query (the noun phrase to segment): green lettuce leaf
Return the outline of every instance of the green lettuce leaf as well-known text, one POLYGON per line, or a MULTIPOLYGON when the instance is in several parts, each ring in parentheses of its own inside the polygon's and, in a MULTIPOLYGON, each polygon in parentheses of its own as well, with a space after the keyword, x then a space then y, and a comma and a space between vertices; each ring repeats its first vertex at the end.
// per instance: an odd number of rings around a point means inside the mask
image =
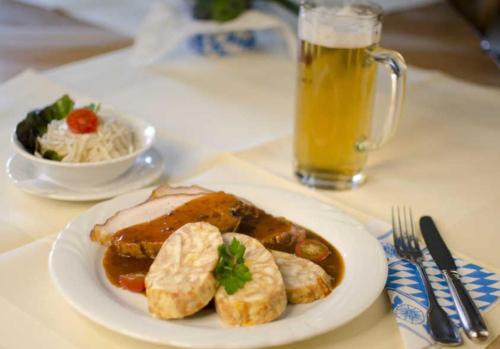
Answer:
POLYGON ((16 134, 17 138, 27 151, 34 155, 37 145, 36 139, 47 131, 47 125, 53 120, 60 120, 66 117, 74 108, 74 102, 68 95, 64 95, 52 104, 43 108, 30 111, 27 115, 24 120, 17 124, 16 129, 16 134))
POLYGON ((56 151, 50 150, 48 150, 44 152, 42 156, 45 160, 46 159, 57 161, 61 161, 62 160, 62 156, 60 156, 56 151))

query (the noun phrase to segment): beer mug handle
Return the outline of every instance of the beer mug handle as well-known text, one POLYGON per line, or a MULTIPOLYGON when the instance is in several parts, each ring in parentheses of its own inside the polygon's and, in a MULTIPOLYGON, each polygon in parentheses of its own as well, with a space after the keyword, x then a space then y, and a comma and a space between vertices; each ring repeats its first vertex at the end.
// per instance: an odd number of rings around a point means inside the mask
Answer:
POLYGON ((405 96, 407 71, 406 63, 401 55, 397 52, 381 48, 377 48, 372 54, 373 59, 378 63, 388 68, 391 76, 391 86, 389 110, 384 123, 381 136, 375 140, 368 140, 365 149, 370 150, 379 148, 392 138, 396 130, 402 113, 402 109, 405 96))

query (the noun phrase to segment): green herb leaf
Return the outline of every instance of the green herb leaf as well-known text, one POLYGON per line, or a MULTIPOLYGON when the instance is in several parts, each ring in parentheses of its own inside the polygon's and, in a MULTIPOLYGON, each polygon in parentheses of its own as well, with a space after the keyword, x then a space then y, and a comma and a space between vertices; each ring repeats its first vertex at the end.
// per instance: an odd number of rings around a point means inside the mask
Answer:
POLYGON ((239 279, 234 275, 230 274, 232 275, 227 275, 221 282, 221 283, 225 289, 228 294, 233 294, 243 287, 244 283, 243 281, 239 279))
POLYGON ((63 96, 51 105, 47 107, 46 107, 41 111, 46 111, 44 112, 50 111, 52 114, 53 119, 57 119, 58 120, 62 119, 68 115, 73 109, 74 105, 74 101, 67 95, 63 95, 63 96))
POLYGON ((53 120, 60 120, 67 116, 73 109, 74 105, 74 101, 66 94, 52 104, 41 109, 37 109, 29 112, 23 121, 17 124, 16 129, 16 134, 17 138, 27 151, 33 154, 36 149, 36 141, 37 137, 43 135, 47 130, 47 125, 53 120))
POLYGON ((42 157, 45 159, 57 161, 61 161, 62 160, 62 156, 60 156, 56 151, 50 150, 48 150, 43 153, 42 157))
MULTIPOLYGON (((224 22, 232 20, 244 13, 247 9, 251 8, 256 1, 250 0, 195 0, 193 8, 193 17, 200 20, 214 20, 220 22, 224 22)), ((299 6, 297 2, 293 0, 264 0, 260 2, 266 2, 275 3, 281 6, 295 14, 299 14, 299 6)))
POLYGON ((229 246, 229 252, 238 260, 242 258, 243 258, 245 250, 245 246, 236 239, 234 237, 229 246))
POLYGON ((247 6, 247 0, 213 0, 212 5, 212 19, 219 22, 224 22, 229 21, 236 18, 246 10, 247 6))
POLYGON ((207 20, 211 19, 212 13, 213 0, 197 0, 194 5, 193 12, 194 19, 195 18, 201 20, 207 20))
POLYGON ((236 264, 234 268, 234 273, 240 280, 247 281, 251 280, 251 273, 249 269, 246 265, 242 264, 236 264))
POLYGON ((229 245, 221 244, 218 248, 219 256, 219 260, 215 270, 215 275, 220 284, 223 286, 228 294, 233 294, 238 290, 243 287, 246 282, 251 280, 252 277, 249 268, 244 263, 245 246, 234 237, 229 245))
POLYGON ((101 104, 99 103, 91 103, 87 105, 82 108, 88 109, 96 113, 100 110, 101 106, 101 104))

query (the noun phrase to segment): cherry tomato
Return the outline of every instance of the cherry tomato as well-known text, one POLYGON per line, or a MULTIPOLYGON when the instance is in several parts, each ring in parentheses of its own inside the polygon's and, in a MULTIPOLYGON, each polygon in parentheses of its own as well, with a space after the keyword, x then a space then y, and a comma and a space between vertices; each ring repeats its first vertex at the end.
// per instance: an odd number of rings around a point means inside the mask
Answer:
POLYGON ((130 273, 128 274, 123 274, 119 276, 119 283, 121 287, 127 290, 134 292, 143 292, 145 289, 145 275, 142 273, 130 273))
POLYGON ((66 118, 66 122, 70 130, 74 133, 82 134, 95 132, 97 129, 99 121, 97 115, 92 110, 85 108, 76 109, 69 113, 66 118))
POLYGON ((323 243, 317 240, 313 239, 306 239, 298 242, 295 246, 295 254, 300 257, 308 259, 315 262, 320 262, 327 258, 330 253, 330 249, 323 243))

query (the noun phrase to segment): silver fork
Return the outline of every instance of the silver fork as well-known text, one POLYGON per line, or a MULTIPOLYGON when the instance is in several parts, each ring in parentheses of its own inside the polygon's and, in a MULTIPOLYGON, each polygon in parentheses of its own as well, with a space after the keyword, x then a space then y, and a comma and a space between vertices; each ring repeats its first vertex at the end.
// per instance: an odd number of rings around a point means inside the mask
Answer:
POLYGON ((423 266, 423 255, 419 245, 419 242, 415 232, 411 208, 404 207, 401 211, 399 207, 392 207, 392 218, 394 245, 397 253, 400 257, 409 261, 415 265, 424 283, 429 302, 429 307, 427 313, 427 320, 432 338, 437 342, 447 345, 460 345, 462 341, 460 334, 449 318, 446 313, 438 303, 427 275, 423 266))

